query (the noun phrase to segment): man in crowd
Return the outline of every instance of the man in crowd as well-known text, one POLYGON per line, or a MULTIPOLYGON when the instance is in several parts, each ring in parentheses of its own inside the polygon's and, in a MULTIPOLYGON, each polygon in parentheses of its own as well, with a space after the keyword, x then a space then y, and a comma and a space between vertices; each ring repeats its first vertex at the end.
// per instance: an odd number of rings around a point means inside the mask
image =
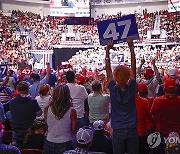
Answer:
POLYGON ((48 83, 50 86, 51 87, 55 88, 53 87, 55 87, 55 83, 57 82, 57 78, 55 73, 54 73, 52 69, 51 71, 48 83))
POLYGON ((50 76, 51 72, 50 68, 50 64, 48 63, 47 62, 47 67, 46 71, 47 73, 45 77, 41 80, 40 81, 40 76, 39 75, 34 73, 32 74, 31 75, 32 80, 33 78, 33 83, 30 87, 29 92, 31 96, 35 98, 37 95, 38 97, 38 92, 41 85, 46 84, 48 83, 50 76))
POLYGON ((84 114, 84 102, 85 100, 88 96, 88 94, 84 86, 80 85, 78 85, 75 81, 75 73, 73 71, 69 71, 65 73, 66 77, 68 83, 67 84, 70 90, 70 94, 72 99, 72 102, 73 106, 77 113, 77 122, 78 128, 80 128, 84 126, 85 125, 84 114))
POLYGON ((145 62, 144 58, 143 60, 142 58, 141 63, 137 70, 137 80, 138 82, 142 82, 146 83, 146 84, 148 88, 148 97, 155 97, 156 91, 156 89, 158 85, 160 77, 160 75, 157 68, 155 64, 155 59, 152 60, 152 64, 154 68, 154 69, 153 71, 151 67, 149 67, 145 68, 144 73, 144 79, 141 75, 141 71, 142 67, 145 62))
MULTIPOLYGON (((174 79, 169 78, 165 80, 164 85, 164 89, 165 95, 155 98, 151 109, 151 113, 154 119, 155 123, 156 132, 159 132, 162 136, 167 138, 170 132, 174 131, 180 134, 180 98, 176 95, 177 87, 176 83, 174 79)), ((165 142, 160 142, 162 143, 161 146, 157 147, 157 150, 158 154, 164 154, 165 150, 165 142)))
MULTIPOLYGON (((180 95, 180 86, 178 74, 178 70, 176 68, 172 68, 168 70, 168 78, 172 78, 171 79, 175 80, 177 88, 176 93, 179 97, 180 95)), ((164 85, 163 84, 159 86, 158 92, 157 96, 160 96, 164 95, 164 85)))
POLYGON ((29 86, 27 82, 23 81, 17 85, 17 90, 19 91, 19 95, 10 101, 9 106, 12 117, 12 138, 13 144, 15 144, 20 148, 22 148, 22 143, 26 134, 26 132, 33 124, 33 122, 36 117, 37 116, 41 116, 42 112, 42 111, 38 104, 36 100, 29 96, 28 95, 29 90, 29 86))
POLYGON ((4 130, 4 126, 0 121, 0 153, 3 154, 21 154, 18 148, 14 146, 3 144, 2 140, 3 138, 4 130))
MULTIPOLYGON (((13 77, 14 73, 13 70, 9 70, 7 74, 9 75, 7 75, 8 77, 7 84, 5 85, 13 92, 15 89, 16 82, 14 76, 13 77)), ((5 77, 4 78, 5 81, 7 78, 5 77)))

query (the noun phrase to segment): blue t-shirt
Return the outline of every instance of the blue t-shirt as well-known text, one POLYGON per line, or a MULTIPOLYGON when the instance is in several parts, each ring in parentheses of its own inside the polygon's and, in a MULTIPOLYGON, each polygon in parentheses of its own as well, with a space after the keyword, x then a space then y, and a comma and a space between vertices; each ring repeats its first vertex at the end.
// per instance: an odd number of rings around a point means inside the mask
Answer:
POLYGON ((29 93, 34 99, 37 95, 38 97, 38 92, 41 86, 41 85, 46 84, 48 83, 49 79, 46 75, 41 81, 37 81, 32 84, 29 89, 29 93))
POLYGON ((20 95, 16 97, 9 102, 9 106, 12 117, 12 127, 14 131, 21 131, 26 130, 32 126, 33 124, 33 122, 36 117, 36 112, 40 111, 41 109, 39 105, 36 100, 30 97, 21 97, 20 95))
POLYGON ((137 91, 137 84, 135 80, 130 80, 126 87, 124 91, 121 91, 121 90, 114 80, 113 80, 109 83, 108 87, 110 91, 111 105, 111 124, 113 129, 130 128, 136 128, 137 124, 137 116, 135 99, 135 95, 137 91))
POLYGON ((50 86, 51 87, 55 87, 55 84, 57 81, 56 75, 51 73, 48 83, 50 86))

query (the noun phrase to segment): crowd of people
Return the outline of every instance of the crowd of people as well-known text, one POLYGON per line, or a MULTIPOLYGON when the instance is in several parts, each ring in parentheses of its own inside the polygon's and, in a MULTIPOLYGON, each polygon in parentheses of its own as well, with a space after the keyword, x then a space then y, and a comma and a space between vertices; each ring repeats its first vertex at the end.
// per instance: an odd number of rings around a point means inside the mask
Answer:
MULTIPOLYGON (((20 154, 25 149, 40 149, 45 154, 55 153, 76 154, 94 153, 121 154, 127 153, 131 154, 147 154, 149 153, 166 154, 180 153, 180 143, 168 143, 168 137, 179 138, 180 132, 180 56, 180 46, 157 45, 145 46, 134 46, 132 39, 128 38, 127 44, 118 47, 109 42, 106 47, 97 47, 78 52, 70 59, 66 62, 72 67, 62 69, 56 71, 50 68, 50 64, 47 62, 47 69, 42 71, 37 72, 33 70, 29 73, 20 73, 18 68, 14 71, 9 69, 6 76, 0 79, 0 154, 5 152, 20 154), (148 143, 148 135, 155 132, 159 132, 162 141, 161 144, 153 149, 149 148, 148 143), (12 131, 12 140, 6 144, 6 131, 12 131), (123 55, 123 58, 114 60, 113 57, 123 55), (167 142, 163 142, 165 137, 167 142)), ((0 64, 18 65, 28 64, 32 56, 28 51, 29 49, 46 50, 52 49, 54 45, 59 44, 63 41, 80 41, 85 45, 90 45, 99 44, 98 33, 96 23, 102 20, 109 19, 122 16, 121 12, 116 15, 107 15, 103 14, 93 21, 93 25, 74 25, 72 26, 75 37, 66 37, 64 40, 64 35, 68 34, 68 25, 63 24, 64 18, 41 17, 37 14, 30 12, 25 12, 18 10, 13 10, 10 16, 0 14, 0 64)), ((180 30, 179 13, 168 13, 166 10, 153 13, 136 14, 138 28, 140 38, 140 42, 147 38, 147 32, 153 29, 156 15, 161 16, 160 28, 167 32, 167 41, 179 42, 180 30)))
MULTIPOLYGON (((33 57, 29 52, 30 49, 41 50, 48 50, 53 49, 53 45, 61 44, 62 41, 80 41, 84 45, 99 45, 99 39, 97 27, 96 23, 99 21, 124 16, 120 11, 117 15, 109 15, 103 14, 92 20, 92 25, 72 25, 70 33, 68 26, 64 24, 65 18, 50 17, 50 16, 42 18, 39 14, 37 14, 30 12, 25 12, 18 10, 14 10, 11 12, 11 16, 3 15, 3 13, 0 14, 1 21, 0 22, 0 42, 1 60, 1 64, 9 64, 15 66, 22 64, 27 64, 32 63, 27 60, 33 57)), ((175 42, 179 42, 179 38, 180 34, 179 27, 180 25, 179 20, 180 16, 178 12, 173 13, 169 13, 167 10, 151 13, 146 12, 143 14, 136 13, 136 19, 138 28, 139 36, 139 42, 143 42, 148 37, 147 32, 153 30, 156 17, 156 15, 160 15, 160 29, 166 31, 167 41, 175 42)))
MULTIPOLYGON (((98 70, 95 71, 84 68, 79 72, 75 71, 72 67, 57 74, 51 70, 49 63, 47 63, 47 68, 44 73, 38 74, 35 72, 30 75, 19 76, 9 69, 7 76, 1 80, 0 95, 1 103, 0 107, 1 135, 0 151, 13 151, 18 154, 27 148, 41 149, 45 154, 54 153, 94 153, 98 152, 111 154, 130 153, 136 154, 155 153, 162 154, 166 153, 171 154, 173 150, 177 153, 180 152, 180 145, 177 143, 166 143, 163 139, 169 136, 177 137, 180 132, 179 110, 180 108, 180 76, 178 67, 167 68, 166 74, 160 74, 157 65, 158 60, 152 59, 152 65, 147 66, 145 57, 142 57, 139 63, 136 63, 136 49, 131 38, 128 38, 128 49, 126 49, 130 56, 129 65, 118 65, 111 69, 110 55, 113 51, 113 43, 109 42, 104 52, 101 56, 105 58, 106 74, 98 70), (154 149, 149 148, 147 139, 148 135, 157 131, 161 136, 162 143, 154 149), (4 144, 6 136, 3 137, 4 132, 12 130, 12 140, 10 145, 4 144)), ((103 52, 103 48, 98 55, 103 52)))

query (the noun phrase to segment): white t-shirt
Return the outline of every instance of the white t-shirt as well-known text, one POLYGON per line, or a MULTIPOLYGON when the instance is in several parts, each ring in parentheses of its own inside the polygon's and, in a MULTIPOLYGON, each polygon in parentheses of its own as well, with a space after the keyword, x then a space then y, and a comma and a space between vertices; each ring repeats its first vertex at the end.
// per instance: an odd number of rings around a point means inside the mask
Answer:
POLYGON ((84 86, 76 84, 77 83, 67 83, 67 87, 68 86, 70 90, 70 94, 72 98, 73 109, 74 108, 76 110, 77 114, 77 118, 81 118, 84 117, 84 102, 85 100, 88 96, 88 94, 84 86))
POLYGON ((48 106, 50 104, 51 96, 49 95, 45 96, 36 96, 35 98, 37 101, 39 105, 42 110, 43 113, 41 117, 39 117, 37 118, 43 119, 44 117, 44 108, 48 106))

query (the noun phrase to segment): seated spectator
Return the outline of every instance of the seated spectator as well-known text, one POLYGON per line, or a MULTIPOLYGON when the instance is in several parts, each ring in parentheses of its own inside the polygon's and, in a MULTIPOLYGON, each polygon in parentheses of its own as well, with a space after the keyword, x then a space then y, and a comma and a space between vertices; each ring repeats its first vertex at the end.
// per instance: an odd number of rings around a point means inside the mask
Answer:
POLYGON ((6 118, 4 111, 4 108, 2 103, 0 103, 0 122, 3 123, 5 122, 6 118))
POLYGON ((111 137, 105 135, 105 124, 102 120, 98 120, 93 123, 93 127, 95 131, 93 138, 92 145, 90 147, 90 151, 99 152, 103 152, 109 154, 113 154, 112 141, 111 137))
POLYGON ((109 116, 110 112, 109 114, 110 109, 109 111, 110 103, 110 96, 107 94, 103 94, 102 91, 102 86, 100 82, 101 81, 96 80, 94 82, 93 80, 92 87, 93 93, 89 94, 88 98, 89 112, 89 116, 90 124, 92 124, 97 120, 101 120, 105 122, 106 124, 109 120, 109 116))
POLYGON ((23 148, 39 149, 43 149, 44 143, 45 138, 46 138, 45 134, 46 130, 46 125, 44 120, 35 120, 32 127, 28 129, 27 134, 26 134, 23 146, 23 148))
MULTIPOLYGON (((179 97, 180 95, 180 86, 178 74, 178 70, 176 68, 172 68, 168 70, 168 78, 170 78, 176 81, 177 88, 176 92, 179 97)), ((164 95, 164 85, 163 84, 159 86, 158 92, 157 96, 161 96, 164 95)))
MULTIPOLYGON (((64 154, 96 154, 96 152, 90 152, 89 149, 92 143, 93 137, 93 129, 91 127, 85 126, 81 128, 80 128, 77 133, 76 136, 77 144, 77 148, 76 146, 75 150, 70 150, 63 153, 64 154)), ((97 153, 102 154, 104 153, 100 153, 99 152, 97 153)))
POLYGON ((49 106, 45 108, 44 112, 44 116, 47 123, 48 129, 48 133, 47 137, 45 141, 44 148, 43 150, 44 154, 59 153, 63 153, 64 151, 72 149, 72 138, 74 133, 75 133, 77 126, 77 117, 76 110, 71 107, 72 105, 70 93, 70 91, 67 85, 58 85, 54 90, 52 96, 52 100, 49 106))
MULTIPOLYGON (((35 98, 37 101, 42 110, 43 112, 44 110, 44 108, 48 106, 50 103, 51 96, 50 93, 50 86, 47 84, 45 84, 41 86, 39 90, 39 96, 36 96, 35 98)), ((41 117, 37 117, 43 119, 44 118, 44 114, 43 113, 41 117)))
POLYGON ((3 144, 2 140, 3 138, 4 130, 4 126, 1 122, 0 124, 0 153, 3 154, 21 154, 21 153, 17 147, 11 145, 7 145, 3 144))
POLYGON ((19 95, 10 101, 9 106, 10 112, 12 116, 11 123, 12 121, 12 139, 13 143, 11 144, 17 145, 20 149, 22 148, 22 144, 27 131, 33 124, 33 122, 36 117, 37 116, 41 116, 42 112, 42 111, 38 104, 36 100, 29 96, 28 95, 29 90, 29 86, 27 82, 23 81, 17 85, 18 92, 19 90, 19 95))

